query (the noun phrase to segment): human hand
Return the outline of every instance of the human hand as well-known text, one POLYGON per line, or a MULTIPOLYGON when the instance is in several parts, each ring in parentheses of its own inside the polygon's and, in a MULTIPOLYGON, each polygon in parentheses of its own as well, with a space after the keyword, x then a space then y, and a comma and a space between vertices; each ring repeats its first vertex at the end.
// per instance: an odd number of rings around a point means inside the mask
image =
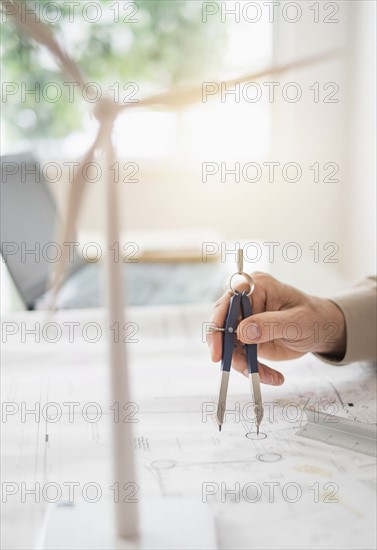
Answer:
MULTIPOLYGON (((278 281, 269 275, 257 272, 252 275, 256 286, 250 298, 253 310, 253 316, 242 320, 237 328, 236 347, 233 356, 232 367, 248 377, 246 358, 242 348, 242 344, 258 344, 258 357, 273 360, 285 360, 297 358, 308 352, 323 353, 340 360, 345 355, 346 340, 345 321, 342 311, 330 300, 311 296, 278 281)), ((225 293, 215 305, 210 324, 216 327, 223 327, 230 301, 230 293, 225 293)), ((283 374, 259 362, 259 372, 262 383, 273 385, 281 385, 284 381, 283 374)), ((210 348, 212 360, 217 363, 222 358, 222 332, 212 331, 206 336, 210 348)), ((247 284, 239 284, 236 289, 240 291, 247 289, 247 284)))

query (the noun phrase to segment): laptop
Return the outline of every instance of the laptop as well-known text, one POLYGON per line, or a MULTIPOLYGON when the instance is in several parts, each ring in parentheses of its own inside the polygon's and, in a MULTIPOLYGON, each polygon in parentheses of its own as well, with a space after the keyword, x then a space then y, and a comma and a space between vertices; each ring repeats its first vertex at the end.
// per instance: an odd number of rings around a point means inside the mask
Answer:
MULTIPOLYGON (((1 156, 1 217, 0 226, 1 254, 23 302, 27 309, 45 309, 48 304, 48 285, 51 269, 59 251, 55 233, 58 219, 57 207, 37 161, 31 154, 1 156)), ((215 262, 205 262, 195 261, 144 261, 122 264, 127 304, 132 305, 191 304, 213 302, 222 292, 224 275, 219 264, 215 262)), ((69 270, 58 294, 56 304, 58 308, 84 308, 104 306, 104 268, 101 262, 95 263, 87 261, 75 246, 70 263, 69 270)))

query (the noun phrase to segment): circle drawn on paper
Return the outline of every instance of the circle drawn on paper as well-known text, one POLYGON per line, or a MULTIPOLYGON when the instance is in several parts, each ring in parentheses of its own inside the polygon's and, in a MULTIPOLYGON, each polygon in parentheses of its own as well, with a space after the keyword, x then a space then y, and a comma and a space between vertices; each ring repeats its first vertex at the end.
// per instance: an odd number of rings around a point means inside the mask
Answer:
POLYGON ((255 432, 250 432, 245 434, 245 435, 248 439, 255 440, 262 440, 266 438, 267 438, 267 434, 261 432, 258 434, 255 432))
POLYGON ((278 453, 262 453, 257 456, 258 461, 267 462, 271 463, 272 462, 276 462, 282 459, 282 455, 278 453))
POLYGON ((151 463, 151 467, 155 469, 156 470, 164 470, 173 468, 175 466, 175 462, 171 460, 156 460, 151 463))

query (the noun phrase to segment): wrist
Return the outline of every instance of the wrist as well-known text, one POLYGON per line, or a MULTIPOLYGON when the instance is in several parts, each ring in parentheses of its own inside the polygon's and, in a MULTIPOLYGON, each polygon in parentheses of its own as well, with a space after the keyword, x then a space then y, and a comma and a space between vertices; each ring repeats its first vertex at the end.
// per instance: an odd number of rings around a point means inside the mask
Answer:
POLYGON ((346 353, 346 327, 345 318, 343 312, 335 303, 328 299, 321 299, 321 312, 322 326, 320 332, 321 336, 315 351, 318 353, 327 355, 338 360, 342 360, 346 353))

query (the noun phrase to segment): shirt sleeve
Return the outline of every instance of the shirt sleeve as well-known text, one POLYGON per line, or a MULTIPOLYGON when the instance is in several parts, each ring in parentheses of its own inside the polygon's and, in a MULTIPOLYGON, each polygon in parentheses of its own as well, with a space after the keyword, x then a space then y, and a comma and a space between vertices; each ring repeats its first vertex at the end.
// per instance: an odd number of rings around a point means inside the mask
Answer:
POLYGON ((376 297, 377 279, 376 275, 366 278, 344 294, 330 298, 341 310, 344 314, 346 327, 346 353, 342 360, 335 360, 325 354, 314 354, 324 361, 334 365, 343 365, 357 361, 375 361, 377 353, 376 345, 377 323, 377 301, 376 297))

